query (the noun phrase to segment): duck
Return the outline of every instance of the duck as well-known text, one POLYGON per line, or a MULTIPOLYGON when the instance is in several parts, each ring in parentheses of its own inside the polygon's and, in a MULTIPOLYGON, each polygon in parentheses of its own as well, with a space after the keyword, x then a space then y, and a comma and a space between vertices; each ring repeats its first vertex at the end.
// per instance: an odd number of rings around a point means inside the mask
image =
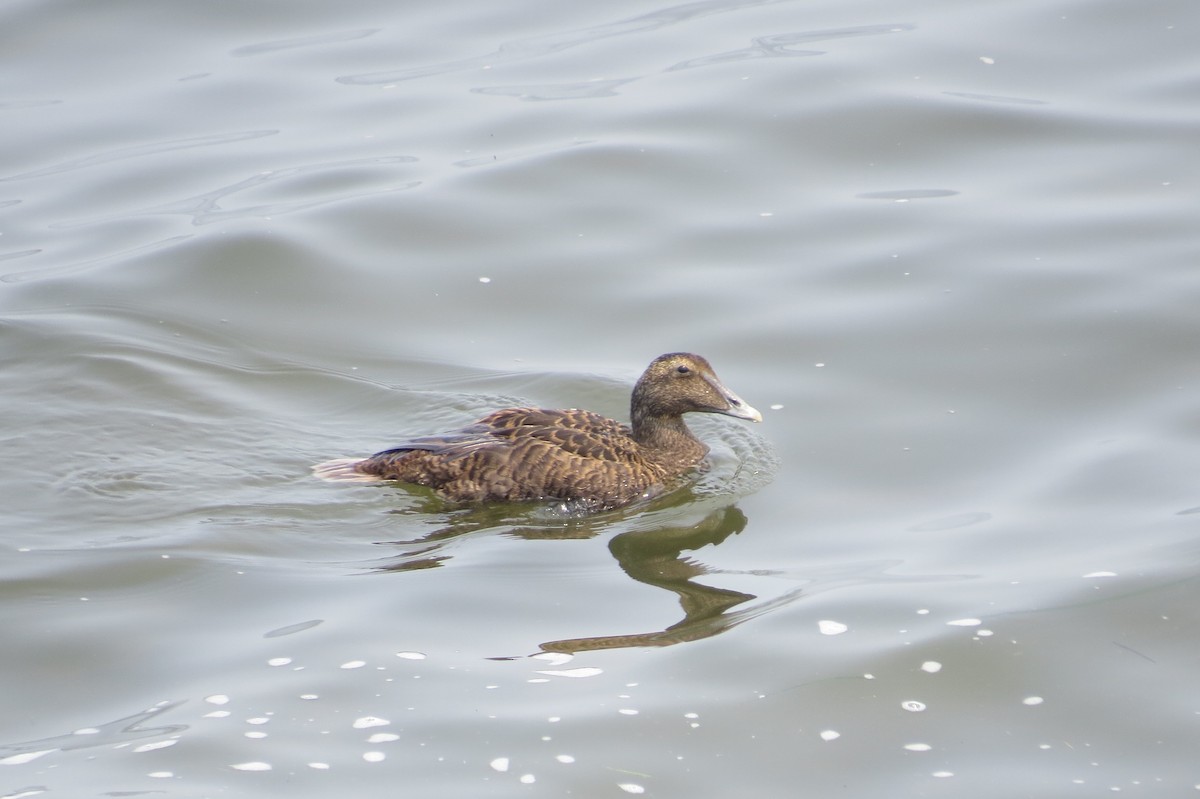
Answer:
POLYGON ((363 482, 395 482, 427 487, 449 501, 467 504, 553 500, 587 510, 613 509, 663 493, 702 464, 710 448, 695 436, 682 417, 689 413, 712 413, 760 423, 763 415, 722 383, 707 360, 693 353, 675 352, 655 357, 632 389, 629 425, 587 410, 517 407, 498 410, 457 431, 415 438, 365 458, 341 458, 314 465, 313 472, 324 480, 363 482))

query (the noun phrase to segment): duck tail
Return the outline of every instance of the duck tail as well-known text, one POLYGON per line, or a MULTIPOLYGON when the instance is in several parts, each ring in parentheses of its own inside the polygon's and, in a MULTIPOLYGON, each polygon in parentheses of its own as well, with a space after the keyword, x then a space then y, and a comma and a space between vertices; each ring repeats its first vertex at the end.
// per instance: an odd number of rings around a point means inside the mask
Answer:
POLYGON ((316 464, 311 467, 314 475, 320 479, 329 481, 342 482, 375 483, 384 482, 382 478, 377 475, 362 472, 356 468, 364 460, 360 458, 338 458, 316 464))

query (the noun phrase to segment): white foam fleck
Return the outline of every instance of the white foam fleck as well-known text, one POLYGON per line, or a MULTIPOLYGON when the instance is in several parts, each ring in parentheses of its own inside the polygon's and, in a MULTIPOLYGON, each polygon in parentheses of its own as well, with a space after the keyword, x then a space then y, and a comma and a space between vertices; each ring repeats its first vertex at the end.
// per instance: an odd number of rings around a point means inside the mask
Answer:
POLYGON ((840 733, 836 731, 832 730, 824 730, 819 734, 823 741, 831 741, 835 740, 840 737, 840 733))
POLYGON ((964 618, 945 622, 949 626, 972 627, 982 625, 982 620, 975 618, 964 618))
POLYGON ((411 651, 396 652, 396 657, 409 660, 424 660, 427 656, 423 653, 411 651))
POLYGON ((929 744, 923 743, 911 743, 904 745, 903 748, 909 751, 918 752, 924 752, 929 751, 933 748, 929 744))
POLYGON ((249 731, 244 733, 243 732, 244 737, 252 739, 260 739, 268 737, 268 733, 263 732, 259 731, 249 731))
POLYGON ((381 762, 386 759, 386 755, 384 752, 376 751, 368 751, 363 753, 362 758, 364 761, 373 763, 376 762, 381 762))
POLYGON ((535 673, 550 676, 554 676, 570 678, 584 678, 596 676, 603 673, 603 669, 592 667, 582 667, 578 668, 561 670, 540 670, 535 673))
POLYGON ((535 775, 531 774, 523 774, 518 780, 523 784, 532 784, 537 781, 535 775))
POLYGON ((260 725, 268 723, 271 719, 267 717, 254 717, 246 720, 246 723, 253 725, 260 725))
POLYGON ((925 661, 920 668, 927 673, 938 673, 942 668, 942 663, 935 661, 925 661))
POLYGON ((574 763, 576 761, 575 757, 570 755, 564 754, 560 754, 555 757, 556 760, 561 763, 568 764, 574 763))
POLYGON ((272 658, 267 661, 268 665, 273 666, 283 666, 292 663, 292 658, 288 657, 275 657, 277 658, 272 658))
POLYGON ((553 665, 561 665, 571 661, 574 656, 567 653, 544 652, 531 656, 535 659, 545 661, 553 665))
POLYGON ((399 740, 399 735, 392 733, 376 733, 368 737, 367 742, 372 744, 390 742, 399 740))
POLYGON ((354 729, 364 729, 389 725, 390 721, 382 718, 371 716, 365 716, 355 720, 352 725, 354 729))
POLYGON ((354 660, 341 664, 339 668, 347 670, 360 668, 366 665, 365 661, 358 660, 354 660))
POLYGON ((645 792, 645 788, 640 785, 632 783, 618 783, 617 787, 626 792, 632 794, 641 794, 645 792))
POLYGON ((510 763, 509 757, 499 757, 490 761, 489 765, 495 771, 503 773, 508 771, 510 763))
POLYGON ((99 734, 100 730, 96 728, 81 728, 76 730, 71 734, 76 735, 92 735, 99 734))
POLYGON ((927 708, 926 704, 917 700, 906 700, 901 703, 901 707, 906 710, 912 712, 922 712, 927 708))
POLYGON ((331 767, 328 763, 320 762, 310 762, 306 765, 313 769, 320 770, 327 770, 331 767))
POLYGON ((829 620, 818 620, 818 628, 820 633, 827 636, 838 635, 847 632, 848 626, 840 622, 829 620))
POLYGON ((205 697, 204 701, 210 703, 210 704, 221 705, 227 704, 230 700, 229 696, 221 694, 216 694, 205 697))
POLYGON ((248 771, 259 772, 272 770, 272 766, 268 763, 259 761, 251 761, 237 764, 232 764, 230 767, 236 770, 243 771, 248 771))
POLYGON ((144 744, 134 748, 132 751, 136 753, 146 752, 169 747, 175 745, 178 741, 178 739, 171 739, 167 740, 144 744))
POLYGON ((230 711, 220 710, 216 710, 203 715, 204 718, 225 718, 231 715, 230 711))
POLYGON ((170 778, 174 777, 174 773, 169 771, 158 771, 154 772, 149 772, 146 776, 150 778, 170 778))
POLYGON ((618 713, 624 715, 638 715, 639 711, 635 709, 625 708, 618 710, 618 713))
POLYGON ((1117 573, 1110 571, 1097 571, 1082 575, 1083 579, 1093 578, 1110 577, 1114 577, 1118 576, 1117 573))
POLYGON ((30 762, 52 752, 58 751, 58 749, 43 750, 12 755, 4 758, 0 758, 0 764, 7 765, 18 765, 30 762))
POLYGON ((932 773, 931 776, 939 778, 946 778, 954 776, 954 773, 949 771, 938 771, 932 773))
POLYGON ((1023 699, 1022 703, 1028 706, 1034 706, 1042 704, 1045 700, 1039 696, 1030 696, 1023 699))

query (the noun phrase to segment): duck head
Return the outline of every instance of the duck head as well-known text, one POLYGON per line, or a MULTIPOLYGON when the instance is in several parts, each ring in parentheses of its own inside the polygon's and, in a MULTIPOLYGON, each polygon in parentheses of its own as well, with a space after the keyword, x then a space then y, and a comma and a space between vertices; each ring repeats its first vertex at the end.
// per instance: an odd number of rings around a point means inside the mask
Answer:
POLYGON ((721 382, 706 359, 691 353, 670 353, 658 357, 649 366, 635 385, 632 396, 632 417, 635 422, 651 418, 678 417, 688 412, 716 413, 756 422, 762 422, 762 415, 721 382))

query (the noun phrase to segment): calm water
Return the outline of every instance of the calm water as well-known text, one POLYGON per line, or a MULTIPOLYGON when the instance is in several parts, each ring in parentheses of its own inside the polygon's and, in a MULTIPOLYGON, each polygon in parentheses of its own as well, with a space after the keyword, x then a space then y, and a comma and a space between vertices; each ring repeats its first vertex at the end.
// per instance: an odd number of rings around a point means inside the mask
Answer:
POLYGON ((0 86, 0 392, 4 405, 0 797, 171 796, 629 796, 1058 797, 1195 795, 1200 786, 1200 579, 1199 205, 1200 19, 1191 2, 834 3, 710 0, 688 3, 61 4, 16 0, 0 11, 8 64, 0 86), (541 508, 453 510, 405 489, 319 483, 308 466, 457 425, 506 402, 585 407, 622 417, 633 380, 654 355, 681 348, 706 354, 726 383, 767 415, 763 426, 705 417, 693 425, 714 446, 713 470, 691 488, 640 508, 574 520, 541 508))

